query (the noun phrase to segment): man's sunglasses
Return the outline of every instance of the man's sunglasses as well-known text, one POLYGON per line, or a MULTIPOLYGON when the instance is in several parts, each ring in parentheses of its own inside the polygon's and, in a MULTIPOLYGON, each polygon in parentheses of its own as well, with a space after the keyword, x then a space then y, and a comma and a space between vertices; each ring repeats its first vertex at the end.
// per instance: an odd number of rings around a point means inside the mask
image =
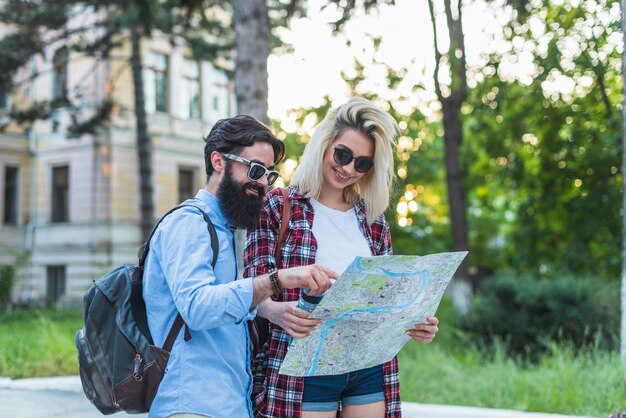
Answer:
POLYGON ((341 147, 334 147, 333 158, 336 163, 342 166, 349 165, 354 159, 354 167, 357 172, 364 173, 371 169, 374 163, 372 159, 368 157, 354 157, 353 152, 349 149, 341 147))
POLYGON ((222 156, 229 160, 236 161, 244 164, 249 167, 247 175, 248 175, 249 179, 256 181, 260 180, 264 175, 267 176, 268 185, 272 185, 279 177, 279 172, 273 170, 269 170, 261 164, 257 163, 236 155, 232 154, 222 153, 222 156))

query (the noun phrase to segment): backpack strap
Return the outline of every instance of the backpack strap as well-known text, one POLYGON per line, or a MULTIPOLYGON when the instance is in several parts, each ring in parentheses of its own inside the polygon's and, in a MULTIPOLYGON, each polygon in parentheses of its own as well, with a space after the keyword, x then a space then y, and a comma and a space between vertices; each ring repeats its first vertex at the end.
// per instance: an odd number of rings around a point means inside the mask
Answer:
MULTIPOLYGON (((141 247, 139 253, 139 262, 138 267, 143 271, 145 261, 149 252, 150 244, 152 238, 158 227, 167 216, 173 212, 183 207, 193 207, 199 210, 207 224, 208 230, 211 236, 211 244, 213 255, 211 264, 214 270, 219 252, 218 237, 214 225, 209 217, 203 209, 196 205, 183 203, 171 209, 163 215, 154 227, 147 241, 141 247)), ((170 352, 177 337, 183 325, 185 325, 185 342, 192 338, 189 331, 180 313, 178 313, 162 348, 167 351, 170 352)), ((136 321, 140 330, 149 330, 147 323, 147 317, 145 317, 146 322, 144 325, 143 320, 136 321)), ((136 315, 135 318, 145 318, 140 315, 136 315)), ((143 335, 150 335, 148 332, 143 335)))
POLYGON ((183 207, 194 207, 199 210, 208 226, 208 229, 211 236, 211 242, 213 253, 212 265, 214 268, 217 258, 217 252, 218 248, 217 241, 217 237, 214 225, 206 213, 198 206, 191 204, 185 204, 183 203, 171 209, 161 217, 152 230, 148 239, 141 247, 138 254, 139 260, 138 264, 142 270, 148 254, 149 253, 150 243, 158 227, 167 216, 173 212, 183 207))
POLYGON ((288 227, 290 215, 291 208, 291 204, 289 196, 289 188, 282 188, 281 190, 283 197, 283 208, 281 225, 278 238, 275 259, 276 264, 276 268, 282 267, 282 245, 284 241, 288 227))

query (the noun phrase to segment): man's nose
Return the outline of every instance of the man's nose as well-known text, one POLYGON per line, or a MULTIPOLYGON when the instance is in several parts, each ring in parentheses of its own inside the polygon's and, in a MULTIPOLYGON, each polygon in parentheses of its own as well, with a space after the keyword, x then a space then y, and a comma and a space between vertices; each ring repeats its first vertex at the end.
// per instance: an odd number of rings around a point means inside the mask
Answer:
POLYGON ((255 182, 260 183, 263 187, 267 189, 269 186, 268 178, 267 174, 264 174, 262 177, 257 180, 255 180, 255 182))

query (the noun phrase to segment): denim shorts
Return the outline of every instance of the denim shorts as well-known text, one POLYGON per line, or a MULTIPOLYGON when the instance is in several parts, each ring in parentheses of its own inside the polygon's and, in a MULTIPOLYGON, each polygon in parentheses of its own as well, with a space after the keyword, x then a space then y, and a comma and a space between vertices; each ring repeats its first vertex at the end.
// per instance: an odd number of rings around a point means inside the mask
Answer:
POLYGON ((352 372, 336 375, 305 377, 301 410, 306 411, 333 411, 338 409, 340 401, 343 405, 358 405, 384 401, 383 382, 383 369, 381 364, 373 367, 352 372))

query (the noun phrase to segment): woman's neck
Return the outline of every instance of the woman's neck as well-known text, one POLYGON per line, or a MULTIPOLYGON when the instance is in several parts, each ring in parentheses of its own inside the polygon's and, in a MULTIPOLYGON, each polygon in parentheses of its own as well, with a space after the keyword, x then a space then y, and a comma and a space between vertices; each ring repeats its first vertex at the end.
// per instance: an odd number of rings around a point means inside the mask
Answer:
POLYGON ((323 188, 317 198, 317 201, 326 206, 335 209, 344 211, 349 209, 353 206, 348 202, 346 201, 344 195, 343 190, 326 190, 323 188))

